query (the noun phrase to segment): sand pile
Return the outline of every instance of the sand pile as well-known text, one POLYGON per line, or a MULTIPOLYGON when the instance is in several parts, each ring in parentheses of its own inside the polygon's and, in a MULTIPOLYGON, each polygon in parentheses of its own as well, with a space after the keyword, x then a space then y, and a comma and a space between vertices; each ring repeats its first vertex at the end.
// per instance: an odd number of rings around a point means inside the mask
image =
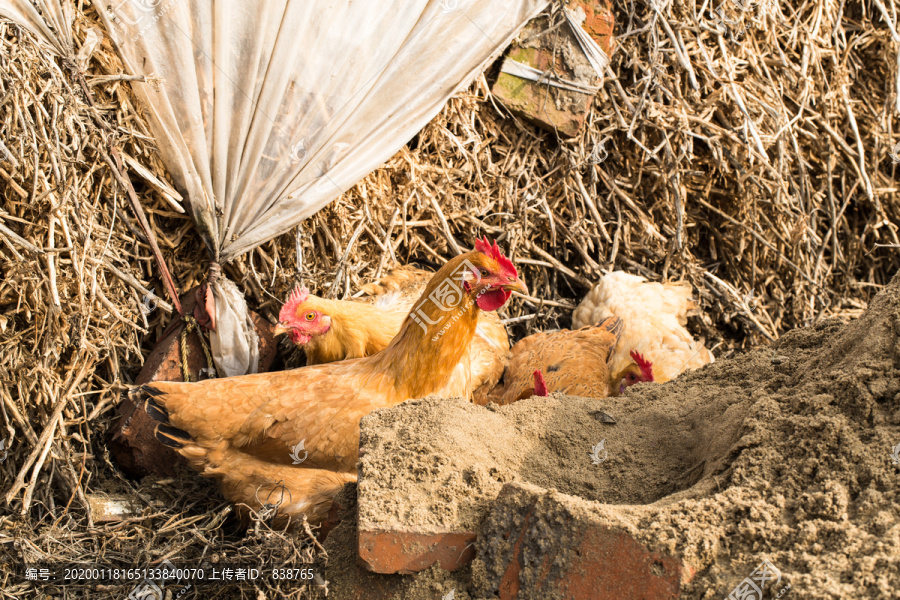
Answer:
MULTIPOLYGON (((686 598, 723 598, 765 558, 781 570, 784 585, 805 598, 893 598, 900 585, 900 510, 897 503, 900 468, 890 454, 900 439, 900 277, 895 277, 860 320, 845 325, 835 319, 789 333, 771 347, 710 365, 669 384, 639 386, 621 399, 535 398, 492 410, 455 401, 422 400, 373 414, 364 420, 361 486, 390 487, 395 491, 359 508, 360 523, 390 526, 393 521, 427 527, 472 526, 478 528, 477 557, 471 566, 450 574, 435 568, 415 576, 365 576, 384 585, 398 586, 397 598, 432 598, 456 588, 455 598, 493 598, 511 548, 501 534, 517 516, 514 505, 485 519, 486 510, 505 482, 522 481, 568 495, 567 506, 615 522, 652 547, 681 557, 698 572, 681 594, 686 598), (602 438, 609 457, 599 465, 592 464, 590 449, 602 438)), ((344 566, 329 575, 338 598, 356 574, 344 566)), ((345 520, 325 546, 352 541, 352 527, 345 520)), ((533 539, 536 556, 553 541, 533 539)), ((567 535, 564 528, 546 528, 547 537, 567 535)), ((534 574, 522 571, 523 584, 534 574)))
POLYGON ((706 469, 712 470, 719 463, 709 459, 710 454, 723 454, 737 439, 737 430, 746 415, 739 405, 731 409, 730 395, 719 393, 700 406, 687 407, 670 403, 639 403, 632 397, 595 399, 556 395, 546 399, 536 397, 492 410, 457 399, 445 400, 437 398, 408 402, 394 410, 380 412, 365 418, 360 487, 367 500, 359 519, 374 528, 392 528, 394 515, 403 515, 403 526, 420 531, 476 528, 484 516, 484 509, 497 495, 505 482, 522 481, 607 504, 648 504, 693 485, 706 469), (602 465, 599 469, 590 456, 601 440, 606 440, 597 453, 602 465))

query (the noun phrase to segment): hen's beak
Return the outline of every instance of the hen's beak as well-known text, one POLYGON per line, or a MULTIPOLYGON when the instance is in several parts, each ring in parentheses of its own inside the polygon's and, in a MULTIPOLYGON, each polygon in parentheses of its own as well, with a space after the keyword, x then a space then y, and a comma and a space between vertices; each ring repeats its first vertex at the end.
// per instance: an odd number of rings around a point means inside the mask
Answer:
POLYGON ((503 290, 508 291, 516 291, 522 293, 520 294, 528 295, 528 289, 524 282, 520 278, 516 277, 516 278, 508 283, 501 286, 503 290))
POLYGON ((273 331, 273 336, 278 336, 282 334, 288 333, 290 329, 282 323, 280 321, 275 327, 273 331))

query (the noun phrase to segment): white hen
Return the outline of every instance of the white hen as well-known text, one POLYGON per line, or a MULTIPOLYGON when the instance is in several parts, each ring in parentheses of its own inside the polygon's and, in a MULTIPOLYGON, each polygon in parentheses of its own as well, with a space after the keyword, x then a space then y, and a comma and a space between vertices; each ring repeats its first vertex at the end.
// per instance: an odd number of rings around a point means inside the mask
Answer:
POLYGON ((664 382, 672 379, 684 371, 698 368, 715 360, 704 344, 695 341, 685 327, 688 312, 698 306, 692 299, 692 287, 686 282, 660 283, 648 282, 645 278, 616 270, 602 277, 574 311, 572 328, 577 329, 602 322, 606 317, 615 316, 623 320, 624 328, 620 340, 609 359, 610 370, 616 373, 631 362, 630 350, 637 350, 651 362, 655 382, 664 382))

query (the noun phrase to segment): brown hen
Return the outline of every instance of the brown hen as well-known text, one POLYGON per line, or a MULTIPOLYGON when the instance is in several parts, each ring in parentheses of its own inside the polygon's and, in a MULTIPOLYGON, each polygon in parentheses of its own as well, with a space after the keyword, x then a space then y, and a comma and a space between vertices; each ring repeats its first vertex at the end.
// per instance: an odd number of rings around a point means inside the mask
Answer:
POLYGON ((476 251, 453 258, 431 278, 420 300, 403 323, 398 334, 384 350, 372 356, 290 370, 187 383, 156 382, 132 390, 136 401, 144 400, 149 414, 160 421, 156 436, 184 456, 204 476, 218 478, 227 500, 258 510, 266 498, 279 497, 285 502, 277 509, 282 516, 297 517, 304 513, 312 521, 323 518, 331 499, 346 481, 354 479, 358 456, 359 420, 371 411, 429 395, 456 396, 465 394, 465 387, 452 376, 474 338, 479 312, 497 310, 509 299, 512 290, 527 291, 511 262, 486 240, 477 242, 476 251))
POLYGON ((603 321, 600 325, 584 327, 580 329, 537 333, 522 339, 512 347, 510 362, 499 384, 484 398, 479 403, 495 402, 502 405, 535 395, 546 395, 550 391, 586 397, 603 398, 621 393, 628 386, 643 381, 652 381, 649 364, 643 362, 643 358, 636 354, 633 361, 615 373, 610 373, 608 361, 619 340, 623 325, 620 319, 612 317, 603 321))
MULTIPOLYGON (((412 267, 400 267, 376 282, 362 287, 369 295, 370 303, 358 301, 330 300, 311 295, 306 288, 296 287, 282 308, 275 334, 288 333, 295 344, 303 348, 309 365, 369 356, 383 350, 399 331, 404 320, 424 290, 433 273, 412 267)), ((463 359, 453 373, 451 386, 467 390, 463 397, 486 393, 497 383, 508 361, 510 347, 506 329, 495 312, 481 312, 478 316, 476 334, 463 359)))

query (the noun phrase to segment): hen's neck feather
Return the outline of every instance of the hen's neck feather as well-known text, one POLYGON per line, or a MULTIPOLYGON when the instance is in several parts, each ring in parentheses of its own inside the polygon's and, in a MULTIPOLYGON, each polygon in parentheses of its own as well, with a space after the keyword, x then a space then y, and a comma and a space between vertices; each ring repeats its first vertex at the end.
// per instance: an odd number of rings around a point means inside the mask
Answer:
POLYGON ((369 356, 385 348, 397 332, 400 323, 405 315, 393 313, 366 303, 335 300, 318 299, 322 312, 331 317, 331 326, 325 334, 313 337, 304 347, 308 360, 308 364, 316 364, 369 356))
POLYGON ((436 302, 429 299, 430 295, 446 282, 451 280, 461 290, 461 284, 457 275, 465 260, 470 260, 479 253, 473 252, 456 257, 450 260, 432 277, 418 301, 413 305, 410 314, 418 313, 418 321, 411 316, 406 317, 397 335, 383 352, 371 357, 376 368, 382 368, 390 371, 401 394, 410 398, 421 398, 437 391, 446 384, 456 366, 464 356, 475 334, 480 310, 468 293, 463 292, 461 300, 449 310, 445 310, 436 302))

